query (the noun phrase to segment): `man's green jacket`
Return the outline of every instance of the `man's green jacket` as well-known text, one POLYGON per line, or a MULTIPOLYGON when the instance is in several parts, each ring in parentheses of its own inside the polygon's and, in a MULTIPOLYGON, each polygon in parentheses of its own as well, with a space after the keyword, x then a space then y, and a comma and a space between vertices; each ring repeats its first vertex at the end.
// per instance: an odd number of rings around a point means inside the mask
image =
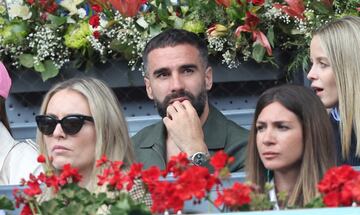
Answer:
MULTIPOLYGON (((248 136, 248 131, 227 118, 219 111, 210 104, 209 116, 203 126, 205 141, 209 151, 210 155, 212 155, 219 150, 224 150, 229 155, 235 157, 235 162, 231 165, 230 170, 232 172, 239 171, 243 169, 246 156, 246 148, 248 136)), ((136 161, 144 164, 144 168, 146 169, 153 165, 157 166, 161 169, 165 169, 166 165, 166 128, 162 121, 146 127, 141 130, 135 135, 132 138, 135 150, 136 161)), ((208 162, 206 165, 211 171, 213 171, 208 162)), ((191 145, 191 142, 187 143, 191 145)))

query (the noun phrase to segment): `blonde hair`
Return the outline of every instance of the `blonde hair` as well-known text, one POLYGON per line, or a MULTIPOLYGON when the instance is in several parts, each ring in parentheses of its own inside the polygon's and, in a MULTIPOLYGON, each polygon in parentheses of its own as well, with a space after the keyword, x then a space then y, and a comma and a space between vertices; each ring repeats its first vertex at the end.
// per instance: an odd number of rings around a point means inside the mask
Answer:
POLYGON ((290 85, 282 85, 284 86, 275 87, 267 90, 260 96, 256 106, 254 117, 248 143, 248 149, 245 170, 246 168, 247 180, 260 186, 261 191, 264 192, 264 188, 265 184, 268 180, 266 173, 268 171, 263 164, 259 155, 256 142, 257 131, 256 124, 258 118, 263 109, 274 102, 278 102, 290 111, 296 115, 302 126, 303 140, 303 146, 304 150, 302 156, 301 164, 299 170, 299 176, 291 192, 287 201, 287 206, 303 206, 310 202, 315 197, 318 195, 317 188, 317 184, 328 169, 336 164, 336 160, 334 144, 334 138, 332 134, 332 127, 326 111, 320 99, 309 89, 302 86, 290 85))
MULTIPOLYGON (((110 160, 119 160, 124 162, 124 168, 128 168, 134 161, 134 154, 133 149, 128 132, 127 124, 121 110, 118 100, 110 88, 100 80, 93 78, 75 78, 63 82, 56 85, 46 94, 41 107, 40 114, 45 114, 47 109, 48 104, 53 95, 62 90, 73 90, 83 95, 87 99, 94 122, 96 134, 95 160, 99 160, 104 153, 110 160)), ((94 166, 91 176, 91 180, 86 187, 90 192, 98 192, 97 181, 97 174, 100 174, 100 169, 95 167, 95 161, 94 166)), ((37 129, 37 142, 40 147, 40 152, 46 156, 49 161, 49 156, 46 149, 46 144, 43 138, 44 135, 37 129)), ((49 164, 46 168, 49 168, 54 171, 57 171, 53 165, 49 164)))
POLYGON ((320 39, 320 44, 328 57, 335 76, 338 95, 339 95, 339 99, 338 103, 340 116, 340 130, 342 150, 342 158, 349 158, 352 129, 354 129, 357 138, 356 147, 356 153, 357 157, 360 157, 360 97, 358 94, 360 90, 360 17, 348 16, 329 23, 314 32, 314 36, 317 35, 320 39))

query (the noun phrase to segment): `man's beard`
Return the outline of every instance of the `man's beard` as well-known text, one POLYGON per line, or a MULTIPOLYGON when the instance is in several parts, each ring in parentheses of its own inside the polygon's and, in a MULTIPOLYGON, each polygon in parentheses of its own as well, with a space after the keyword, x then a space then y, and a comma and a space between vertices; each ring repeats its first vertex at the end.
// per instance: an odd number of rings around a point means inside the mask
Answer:
POLYGON ((189 92, 184 90, 181 90, 173 92, 169 95, 166 96, 163 102, 161 102, 155 98, 154 99, 155 104, 157 108, 159 114, 163 119, 167 114, 166 109, 170 104, 171 100, 182 97, 184 97, 188 99, 196 111, 199 117, 201 116, 204 111, 205 106, 207 98, 207 92, 205 88, 203 88, 199 94, 198 96, 195 96, 189 92))

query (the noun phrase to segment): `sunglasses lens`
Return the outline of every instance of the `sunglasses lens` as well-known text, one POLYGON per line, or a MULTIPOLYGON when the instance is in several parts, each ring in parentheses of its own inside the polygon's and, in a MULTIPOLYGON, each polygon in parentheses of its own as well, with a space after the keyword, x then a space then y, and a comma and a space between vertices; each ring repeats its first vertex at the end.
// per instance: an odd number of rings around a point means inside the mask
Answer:
POLYGON ((77 116, 68 116, 64 118, 63 117, 62 124, 62 128, 65 133, 71 135, 73 135, 79 132, 82 127, 84 123, 84 120, 81 118, 77 116))
POLYGON ((56 119, 53 118, 49 116, 45 116, 44 115, 40 116, 36 116, 36 119, 37 125, 39 129, 43 134, 48 135, 52 134, 55 128, 57 123, 56 119))

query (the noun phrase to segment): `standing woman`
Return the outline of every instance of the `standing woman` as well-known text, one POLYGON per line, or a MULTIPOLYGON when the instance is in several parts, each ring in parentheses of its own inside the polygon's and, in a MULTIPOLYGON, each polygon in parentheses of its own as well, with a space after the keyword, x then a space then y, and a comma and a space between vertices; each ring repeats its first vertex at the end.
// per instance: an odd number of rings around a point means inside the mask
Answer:
POLYGON ((254 117, 249 139, 246 166, 247 180, 259 186, 261 192, 265 192, 265 182, 271 182, 274 186, 270 193, 270 199, 274 204, 274 209, 290 206, 302 207, 308 203, 318 195, 317 188, 317 184, 329 168, 335 165, 334 147, 331 124, 326 111, 319 98, 309 89, 302 86, 288 85, 283 86, 272 88, 267 90, 260 96, 256 106, 254 117), (283 193, 287 194, 286 202, 278 202, 277 197, 279 193, 283 193))
POLYGON ((356 17, 348 16, 328 23, 314 32, 310 47, 310 58, 313 64, 307 76, 311 82, 311 86, 324 104, 326 108, 332 109, 330 117, 334 127, 336 136, 336 145, 339 164, 349 164, 355 166, 360 166, 360 94, 360 17, 356 17))
MULTIPOLYGON (((123 171, 126 171, 130 166, 134 160, 134 155, 133 148, 128 133, 127 124, 120 108, 120 105, 112 90, 101 81, 94 78, 74 78, 58 84, 48 91, 41 106, 40 115, 36 116, 36 120, 38 128, 37 135, 37 143, 39 144, 41 153, 44 154, 48 163, 47 169, 51 169, 56 173, 61 172, 64 165, 70 163, 72 167, 77 168, 82 177, 79 185, 95 193, 102 191, 97 185, 97 177, 100 173, 100 169, 95 167, 96 161, 100 159, 102 155, 106 155, 109 160, 124 161, 123 171)), ((130 193, 134 199, 140 199, 142 194, 141 189, 130 193)))

